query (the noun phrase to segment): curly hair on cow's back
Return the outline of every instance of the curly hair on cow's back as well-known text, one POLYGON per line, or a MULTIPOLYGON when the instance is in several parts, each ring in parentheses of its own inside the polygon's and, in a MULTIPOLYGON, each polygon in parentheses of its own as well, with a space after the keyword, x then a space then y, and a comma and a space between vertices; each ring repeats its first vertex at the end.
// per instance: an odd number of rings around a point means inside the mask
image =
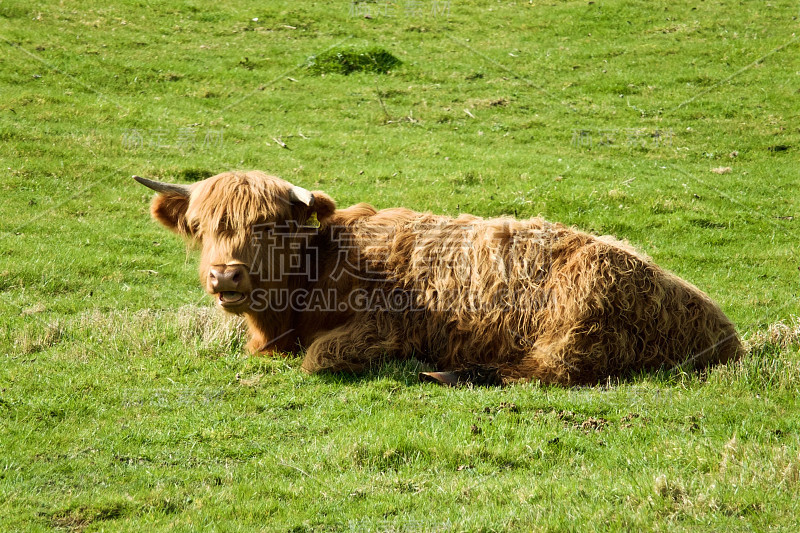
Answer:
MULTIPOLYGON (((700 368, 739 357, 744 352, 735 328, 717 304, 698 288, 661 268, 628 244, 608 236, 600 237, 538 218, 519 220, 507 217, 486 219, 468 215, 454 218, 400 208, 377 210, 365 203, 337 210, 332 199, 320 191, 306 191, 278 178, 257 172, 221 174, 190 188, 184 199, 194 224, 205 224, 201 278, 209 276, 207 264, 249 269, 247 306, 234 309, 248 319, 251 351, 271 353, 304 350, 304 371, 360 371, 388 359, 418 358, 443 371, 494 377, 489 381, 505 383, 531 380, 568 385, 594 383, 612 376, 624 376, 636 371, 675 367, 700 368), (233 237, 238 241, 238 251, 220 244, 233 237), (196 220, 209 212, 214 220, 196 220), (268 227, 270 231, 254 232, 253 227, 268 227)), ((176 197, 163 193, 154 199, 153 214, 169 227, 184 228, 180 214, 165 222, 160 208, 176 197)), ((230 288, 220 299, 222 306, 237 292, 230 288)))

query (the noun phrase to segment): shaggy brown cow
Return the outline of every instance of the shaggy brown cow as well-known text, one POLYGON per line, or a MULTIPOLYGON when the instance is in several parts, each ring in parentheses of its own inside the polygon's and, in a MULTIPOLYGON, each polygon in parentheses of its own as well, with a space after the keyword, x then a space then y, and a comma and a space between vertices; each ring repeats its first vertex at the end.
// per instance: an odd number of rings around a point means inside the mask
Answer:
POLYGON ((224 173, 189 186, 166 184, 135 177, 139 182, 159 192, 151 206, 152 215, 169 228, 201 244, 200 281, 223 309, 246 316, 251 338, 247 347, 253 352, 279 353, 305 348, 305 371, 360 371, 381 360, 413 357, 433 364, 440 372, 429 374, 441 381, 470 380, 501 383, 529 380, 563 384, 584 384, 637 371, 682 365, 700 367, 738 357, 743 349, 732 323, 708 296, 616 239, 594 236, 537 218, 521 221, 509 218, 484 219, 467 215, 452 218, 398 208, 378 211, 365 203, 338 210, 330 197, 320 191, 311 192, 258 171, 224 173))

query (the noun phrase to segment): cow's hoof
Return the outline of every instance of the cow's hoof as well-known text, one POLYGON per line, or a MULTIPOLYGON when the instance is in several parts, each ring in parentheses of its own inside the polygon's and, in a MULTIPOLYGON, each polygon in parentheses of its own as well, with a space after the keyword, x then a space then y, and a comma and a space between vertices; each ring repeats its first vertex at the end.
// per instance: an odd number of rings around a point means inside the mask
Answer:
POLYGON ((454 386, 464 385, 465 383, 462 373, 452 372, 419 372, 419 380, 422 382, 426 382, 437 383, 441 385, 454 386))

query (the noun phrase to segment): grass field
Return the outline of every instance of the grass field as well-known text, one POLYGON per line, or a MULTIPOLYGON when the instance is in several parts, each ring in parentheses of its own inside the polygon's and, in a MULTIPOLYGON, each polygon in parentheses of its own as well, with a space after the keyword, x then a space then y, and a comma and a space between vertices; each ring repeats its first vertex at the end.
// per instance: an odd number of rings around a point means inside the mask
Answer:
POLYGON ((798 225, 800 221, 800 6, 797 1, 745 2, 696 1, 524 2, 475 1, 361 2, 30 2, 0 0, 0 447, 0 531, 438 531, 797 530, 800 512, 800 326, 798 225), (719 301, 751 348, 745 359, 702 375, 662 373, 597 387, 568 389, 531 384, 506 388, 450 389, 417 383, 415 363, 390 365, 365 376, 308 376, 301 372, 299 355, 273 360, 244 355, 241 325, 215 312, 196 279, 197 254, 148 218, 149 192, 129 179, 132 173, 185 184, 232 168, 268 170, 308 189, 324 189, 343 206, 360 201, 451 214, 535 216, 624 238, 719 301), (358 62, 367 50, 383 50, 401 62, 384 73, 358 62), (333 73, 338 53, 352 58, 350 74, 333 73))

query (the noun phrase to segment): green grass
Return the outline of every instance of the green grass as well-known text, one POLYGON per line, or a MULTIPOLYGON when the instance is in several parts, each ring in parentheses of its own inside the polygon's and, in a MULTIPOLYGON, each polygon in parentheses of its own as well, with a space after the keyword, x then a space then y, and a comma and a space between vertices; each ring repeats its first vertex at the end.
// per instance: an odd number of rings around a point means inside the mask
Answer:
POLYGON ((408 11, 408 3, 358 5, 358 14, 350 2, 187 2, 0 2, 0 530, 438 531, 797 530, 800 453, 800 361, 798 288, 800 20, 797 2, 450 2, 448 12, 408 11), (389 365, 366 376, 306 376, 298 358, 250 358, 243 353, 241 326, 213 312, 196 279, 196 253, 148 219, 149 192, 129 179, 134 174, 188 183, 233 168, 266 170, 305 187, 324 189, 342 205, 363 201, 448 214, 537 216, 624 238, 719 301, 753 348, 744 360, 707 373, 642 375, 630 381, 580 389, 528 386, 452 390, 416 383, 416 364, 389 365), (319 74, 308 68, 312 60, 338 51, 384 50, 402 62, 383 73, 319 74))

